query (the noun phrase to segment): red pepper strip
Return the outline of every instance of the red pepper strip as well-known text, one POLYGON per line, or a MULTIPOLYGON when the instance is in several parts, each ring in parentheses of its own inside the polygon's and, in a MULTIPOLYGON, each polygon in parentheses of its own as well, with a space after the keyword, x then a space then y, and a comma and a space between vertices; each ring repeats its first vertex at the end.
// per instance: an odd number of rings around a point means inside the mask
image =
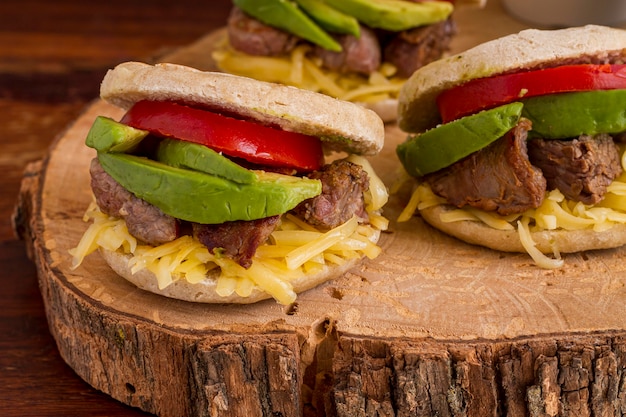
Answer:
POLYGON ((120 122, 132 127, 148 131, 156 135, 202 144, 214 150, 230 156, 244 159, 252 163, 269 166, 293 168, 299 171, 310 171, 319 169, 323 163, 323 152, 320 138, 282 130, 266 126, 171 102, 153 101, 139 101, 128 111, 120 122))
POLYGON ((464 84, 445 91, 438 96, 437 103, 443 124, 458 118, 525 98, 556 93, 599 90, 626 89, 626 65, 595 64, 581 64, 579 65, 570 65, 531 71, 500 75, 472 80, 464 84))

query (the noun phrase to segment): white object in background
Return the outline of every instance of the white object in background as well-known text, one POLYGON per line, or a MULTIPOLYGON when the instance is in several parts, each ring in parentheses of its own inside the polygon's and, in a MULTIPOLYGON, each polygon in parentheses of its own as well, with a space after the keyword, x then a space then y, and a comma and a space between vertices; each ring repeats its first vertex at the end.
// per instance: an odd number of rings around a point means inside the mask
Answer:
POLYGON ((626 0, 502 0, 503 5, 509 14, 528 23, 549 27, 560 27, 581 26, 587 24, 596 24, 609 26, 618 25, 626 22, 626 0))

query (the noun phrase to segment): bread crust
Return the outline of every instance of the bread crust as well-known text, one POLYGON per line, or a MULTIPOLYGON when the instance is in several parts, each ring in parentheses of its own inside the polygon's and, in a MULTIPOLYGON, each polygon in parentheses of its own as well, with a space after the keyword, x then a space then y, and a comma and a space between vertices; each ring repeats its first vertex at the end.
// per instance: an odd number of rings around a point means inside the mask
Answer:
MULTIPOLYGON (((446 222, 441 221, 440 215, 445 212, 456 208, 450 205, 437 205, 420 210, 420 214, 427 223, 445 233, 468 243, 482 246, 500 251, 526 253, 526 251, 522 245, 517 229, 511 230, 500 230, 492 228, 479 221, 468 221, 446 222)), ((626 244, 626 224, 617 224, 609 229, 602 231, 596 231, 592 229, 572 230, 547 230, 536 232, 531 232, 531 236, 537 247, 543 254, 551 254, 556 247, 560 253, 571 253, 592 250, 615 248, 626 244)))
POLYGON ((379 101, 370 103, 355 102, 362 106, 375 112, 381 118, 384 123, 391 123, 397 121, 398 99, 389 98, 384 100, 379 101))
POLYGON ((127 110, 139 100, 162 100, 182 102, 236 114, 246 118, 287 130, 320 137, 327 150, 367 155, 375 155, 381 150, 384 143, 384 124, 375 112, 357 104, 339 100, 322 94, 292 87, 219 72, 208 72, 177 64, 165 63, 153 65, 137 62, 125 62, 108 71, 101 84, 100 94, 102 99, 127 110))
POLYGON ((407 81, 402 88, 399 95, 398 116, 399 127, 404 131, 419 133, 436 126, 441 122, 435 100, 440 93, 470 80, 509 72, 547 67, 566 62, 583 62, 586 57, 594 57, 596 61, 626 62, 626 30, 593 25, 588 25, 583 27, 570 28, 557 30, 545 30, 529 29, 481 44, 464 52, 444 58, 429 64, 416 71, 407 81))
MULTIPOLYGON (((183 279, 176 280, 165 288, 159 290, 157 277, 147 269, 142 269, 132 274, 130 263, 132 254, 125 254, 120 251, 112 251, 100 247, 99 250, 103 258, 112 269, 119 275, 139 288, 156 294, 179 300, 201 303, 218 303, 249 304, 271 298, 270 294, 255 286, 250 295, 245 297, 241 296, 234 292, 226 296, 219 295, 216 291, 216 280, 220 272, 219 267, 208 272, 206 279, 198 283, 191 283, 183 279)), ((353 258, 340 265, 325 265, 321 272, 305 274, 301 277, 291 281, 294 292, 300 293, 315 287, 325 282, 338 277, 362 262, 364 258, 353 258)), ((375 237, 376 242, 381 235, 378 231, 375 237)))

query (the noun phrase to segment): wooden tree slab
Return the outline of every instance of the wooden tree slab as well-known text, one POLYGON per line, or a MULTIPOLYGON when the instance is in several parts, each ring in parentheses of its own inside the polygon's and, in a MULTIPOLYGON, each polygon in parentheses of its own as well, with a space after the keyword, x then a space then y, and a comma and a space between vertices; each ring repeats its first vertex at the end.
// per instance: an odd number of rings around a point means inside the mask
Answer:
MULTIPOLYGON (((14 221, 36 264, 50 329, 64 360, 88 383, 122 402, 161 416, 525 416, 609 416, 626 414, 626 249, 591 252, 566 256, 563 269, 540 270, 524 254, 504 254, 464 244, 431 229, 417 217, 406 223, 394 222, 407 198, 406 190, 392 197, 384 213, 391 221, 390 231, 381 238, 383 254, 333 281, 300 295, 294 305, 286 307, 269 300, 252 305, 205 305, 172 300, 139 290, 112 272, 97 254, 88 257, 80 268, 71 271, 68 250, 76 245, 87 225, 80 220, 90 200, 88 165, 95 153, 82 142, 96 114, 120 118, 121 111, 98 100, 54 143, 46 159, 27 168, 14 221)), ((387 185, 395 181, 398 167, 393 149, 405 136, 390 124, 383 153, 371 161, 387 185)), ((170 59, 193 65, 206 39, 170 59)))

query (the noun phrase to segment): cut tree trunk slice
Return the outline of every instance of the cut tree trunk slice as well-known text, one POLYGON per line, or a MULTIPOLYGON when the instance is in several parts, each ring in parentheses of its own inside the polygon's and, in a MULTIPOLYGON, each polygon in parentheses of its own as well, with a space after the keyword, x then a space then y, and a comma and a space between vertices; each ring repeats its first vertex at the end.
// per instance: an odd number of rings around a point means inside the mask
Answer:
MULTIPOLYGON (((269 300, 250 305, 207 305, 177 301, 139 290, 112 272, 97 253, 88 257, 80 268, 71 271, 68 250, 76 245, 87 226, 81 219, 91 199, 88 170, 94 151, 84 146, 84 137, 97 114, 120 118, 121 111, 98 100, 54 144, 45 160, 27 167, 14 221, 36 262, 50 330, 65 361, 89 384, 122 402, 161 416, 334 416, 493 416, 620 415, 626 411, 626 276, 625 249, 566 255, 564 268, 550 271, 537 268, 526 254, 502 254, 463 243, 433 230, 417 217, 405 223, 394 222, 409 196, 406 190, 392 196, 384 214, 391 220, 390 231, 380 238, 383 254, 333 281, 299 295, 295 305, 286 307, 269 300)), ((391 185, 399 172, 393 149, 405 137, 393 124, 388 126, 385 150, 371 162, 386 183, 391 185)), ((208 38, 173 56, 170 60, 193 65, 208 38)))

